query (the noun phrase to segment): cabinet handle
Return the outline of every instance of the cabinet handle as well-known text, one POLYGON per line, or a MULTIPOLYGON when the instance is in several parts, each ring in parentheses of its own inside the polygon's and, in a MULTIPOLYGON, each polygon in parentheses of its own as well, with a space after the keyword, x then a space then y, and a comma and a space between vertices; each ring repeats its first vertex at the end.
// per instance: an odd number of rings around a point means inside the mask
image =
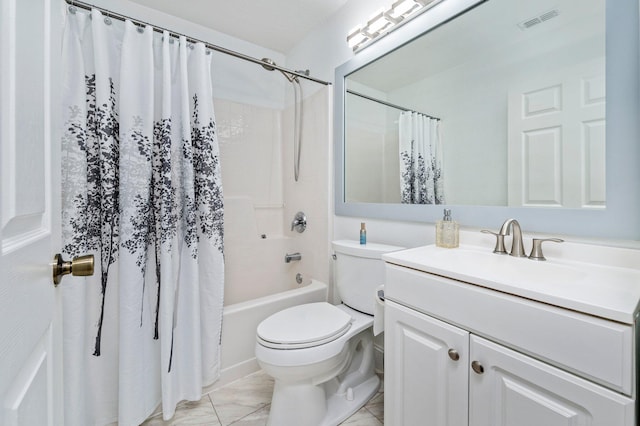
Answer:
POLYGON ((454 349, 449 349, 448 352, 448 354, 451 360, 456 361, 460 360, 460 356, 458 352, 454 349))
POLYGON ((474 372, 480 375, 484 373, 484 367, 477 361, 473 361, 471 364, 471 366, 474 372))

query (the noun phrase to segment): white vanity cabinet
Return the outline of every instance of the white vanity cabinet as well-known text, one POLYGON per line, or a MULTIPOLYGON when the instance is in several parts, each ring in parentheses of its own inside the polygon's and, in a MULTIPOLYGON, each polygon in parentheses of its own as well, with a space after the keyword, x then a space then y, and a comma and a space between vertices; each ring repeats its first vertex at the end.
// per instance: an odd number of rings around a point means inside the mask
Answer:
POLYGON ((385 421, 392 425, 467 426, 560 426, 577 425, 630 426, 634 425, 634 405, 633 400, 528 356, 391 301, 387 301, 385 311, 385 421))
POLYGON ((574 425, 629 426, 634 425, 634 404, 633 400, 540 361, 475 335, 470 335, 470 356, 477 369, 471 368, 469 380, 469 426, 523 426, 527 425, 564 426, 574 425))
POLYGON ((467 425, 468 417, 468 398, 469 333, 466 331, 390 301, 386 301, 385 309, 385 423, 392 425, 435 425, 462 426, 467 425))
MULTIPOLYGON (((385 423, 394 426, 426 425, 431 426, 562 426, 575 425, 606 426, 636 426, 636 308, 631 309, 626 317, 619 312, 611 314, 615 319, 592 314, 615 309, 615 304, 576 311, 559 302, 555 305, 518 294, 518 288, 508 293, 505 286, 498 290, 482 275, 475 284, 472 274, 464 280, 447 277, 446 267, 464 270, 457 262, 425 265, 415 262, 416 254, 426 254, 414 249, 385 256, 387 276, 385 287, 385 423)), ((589 302, 589 281, 582 276, 585 291, 578 295, 580 304, 589 302)), ((625 291, 622 298, 629 299, 638 298, 631 306, 638 306, 639 294, 625 291)), ((504 259, 499 262, 532 262, 525 259, 504 259)), ((608 292, 617 290, 610 282, 604 282, 608 292)), ((601 288, 594 299, 607 299, 601 288)), ((638 279, 632 286, 640 286, 638 279)))

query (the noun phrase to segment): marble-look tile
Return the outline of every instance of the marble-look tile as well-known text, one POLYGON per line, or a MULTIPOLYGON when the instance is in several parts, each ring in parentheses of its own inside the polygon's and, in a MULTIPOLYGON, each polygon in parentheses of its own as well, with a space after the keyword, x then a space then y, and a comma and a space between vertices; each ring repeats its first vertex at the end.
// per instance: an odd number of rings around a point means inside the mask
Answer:
MULTIPOLYGON (((273 390, 273 379, 261 371, 229 384, 213 392, 198 402, 184 402, 179 404, 174 418, 165 422, 159 415, 148 420, 142 424, 146 426, 191 425, 224 426, 265 426, 269 415, 271 398, 273 390)), ((361 409, 340 425, 349 426, 382 426, 384 422, 384 398, 383 387, 380 391, 361 409)))
POLYGON ((236 422, 232 423, 232 426, 264 426, 266 425, 270 410, 270 405, 268 405, 242 418, 236 422))
POLYGON ((357 412, 341 424, 339 425, 352 426, 383 426, 383 423, 379 420, 370 412, 364 407, 357 412))
POLYGON ((169 421, 164 421, 161 414, 145 421, 142 425, 147 426, 201 425, 216 426, 220 426, 221 424, 208 396, 204 396, 200 401, 194 402, 184 401, 179 404, 173 417, 169 421))
POLYGON ((273 379, 264 372, 259 371, 214 391, 209 396, 214 406, 222 425, 226 426, 255 412, 270 403, 273 390, 273 379))
POLYGON ((380 421, 384 424, 384 393, 379 391, 364 407, 380 421))

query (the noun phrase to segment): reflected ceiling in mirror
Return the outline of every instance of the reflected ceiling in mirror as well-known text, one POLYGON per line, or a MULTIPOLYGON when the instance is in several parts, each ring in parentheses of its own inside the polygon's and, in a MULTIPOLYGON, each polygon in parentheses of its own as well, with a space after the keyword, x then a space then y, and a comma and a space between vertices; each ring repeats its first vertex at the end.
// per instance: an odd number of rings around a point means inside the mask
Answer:
POLYGON ((408 173, 414 189, 424 186, 441 186, 444 203, 458 205, 603 209, 605 202, 605 0, 540 0, 529 2, 506 0, 490 0, 346 76, 344 106, 344 201, 348 203, 438 203, 438 197, 411 199, 406 197, 408 173), (439 118, 439 128, 427 139, 424 151, 406 157, 407 147, 420 146, 419 132, 399 131, 403 111, 412 111, 439 118), (429 166, 438 156, 441 162, 441 180, 432 181, 438 170, 429 166), (427 169, 414 166, 422 157, 427 169))

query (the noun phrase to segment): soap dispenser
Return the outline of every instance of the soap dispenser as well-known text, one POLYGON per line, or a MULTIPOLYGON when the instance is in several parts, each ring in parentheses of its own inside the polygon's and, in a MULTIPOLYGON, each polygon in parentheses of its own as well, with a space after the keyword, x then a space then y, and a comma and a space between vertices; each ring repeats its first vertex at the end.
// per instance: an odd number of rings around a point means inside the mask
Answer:
POLYGON ((459 224, 451 219, 451 209, 444 209, 444 218, 436 223, 436 247, 455 248, 459 246, 459 224))

